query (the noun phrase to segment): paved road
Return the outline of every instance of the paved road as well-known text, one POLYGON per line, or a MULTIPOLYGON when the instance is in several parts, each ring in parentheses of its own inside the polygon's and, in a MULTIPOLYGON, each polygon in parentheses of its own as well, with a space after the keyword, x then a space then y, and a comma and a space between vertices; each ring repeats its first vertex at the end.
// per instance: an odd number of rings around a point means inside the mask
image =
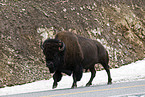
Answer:
POLYGON ((30 93, 22 94, 13 95, 1 96, 4 97, 145 97, 145 80, 141 80, 143 81, 138 81, 122 83, 117 83, 110 85, 100 85, 88 87, 81 87, 74 89, 66 89, 56 90, 46 91, 30 93))

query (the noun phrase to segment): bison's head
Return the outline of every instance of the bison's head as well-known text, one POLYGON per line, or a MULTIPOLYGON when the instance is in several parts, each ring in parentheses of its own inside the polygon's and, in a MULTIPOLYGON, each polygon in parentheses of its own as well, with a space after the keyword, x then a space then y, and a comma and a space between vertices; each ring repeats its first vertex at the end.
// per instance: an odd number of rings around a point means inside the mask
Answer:
POLYGON ((55 72, 57 68, 61 66, 61 64, 64 64, 64 56, 65 48, 65 44, 59 40, 53 39, 47 39, 47 41, 46 39, 42 45, 41 43, 41 47, 46 58, 46 66, 49 68, 50 72, 50 73, 54 73, 55 72))

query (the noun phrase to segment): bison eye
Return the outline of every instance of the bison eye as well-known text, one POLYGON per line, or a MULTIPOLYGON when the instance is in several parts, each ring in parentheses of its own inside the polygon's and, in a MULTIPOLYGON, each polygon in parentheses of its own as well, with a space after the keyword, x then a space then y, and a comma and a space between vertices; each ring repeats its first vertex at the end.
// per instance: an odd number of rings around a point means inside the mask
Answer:
POLYGON ((54 59, 51 55, 51 57, 47 56, 46 59, 46 61, 52 61, 54 59))

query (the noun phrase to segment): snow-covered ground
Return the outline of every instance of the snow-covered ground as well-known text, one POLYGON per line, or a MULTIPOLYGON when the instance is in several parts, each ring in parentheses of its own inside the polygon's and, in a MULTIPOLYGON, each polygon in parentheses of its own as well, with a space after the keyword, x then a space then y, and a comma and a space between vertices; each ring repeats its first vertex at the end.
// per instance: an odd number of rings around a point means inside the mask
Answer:
MULTIPOLYGON (((111 69, 111 74, 113 81, 113 83, 125 82, 129 81, 140 80, 145 80, 145 59, 143 60, 141 60, 134 63, 128 64, 130 65, 123 66, 119 68, 115 69, 111 69)), ((44 80, 31 83, 30 83, 23 85, 19 85, 11 87, 0 88, 0 96, 5 95, 15 94, 22 93, 34 92, 39 91, 52 90, 53 79, 52 78, 49 80, 44 80)), ((106 71, 102 70, 104 71, 97 71, 96 76, 93 81, 93 85, 107 84, 107 75, 106 71)), ((71 87, 73 80, 71 76, 63 76, 62 80, 58 83, 58 87, 55 89, 71 88, 71 87)), ((88 81, 90 78, 91 74, 89 73, 84 73, 82 79, 77 83, 78 87, 85 86, 88 81)))

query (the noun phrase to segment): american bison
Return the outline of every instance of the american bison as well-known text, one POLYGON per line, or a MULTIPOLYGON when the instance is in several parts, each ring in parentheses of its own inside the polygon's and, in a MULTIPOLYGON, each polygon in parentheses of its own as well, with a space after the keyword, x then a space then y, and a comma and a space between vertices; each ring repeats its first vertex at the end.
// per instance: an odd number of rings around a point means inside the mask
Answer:
POLYGON ((56 88, 57 86, 57 82, 59 82, 60 81, 62 77, 62 73, 69 75, 73 74, 73 81, 72 88, 78 87, 77 86, 77 81, 80 81, 81 77, 82 79, 83 69, 89 69, 91 73, 91 77, 89 81, 86 85, 86 86, 90 86, 91 85, 96 73, 95 68, 95 64, 100 63, 101 63, 105 70, 106 70, 108 77, 108 84, 111 84, 112 82, 108 62, 109 62, 108 53, 106 50, 98 41, 85 38, 79 35, 77 35, 71 32, 60 32, 62 33, 58 33, 55 37, 55 39, 49 39, 45 40, 43 44, 41 44, 41 47, 46 58, 46 65, 49 69, 50 73, 54 73, 53 78, 54 79, 53 88, 56 88))

